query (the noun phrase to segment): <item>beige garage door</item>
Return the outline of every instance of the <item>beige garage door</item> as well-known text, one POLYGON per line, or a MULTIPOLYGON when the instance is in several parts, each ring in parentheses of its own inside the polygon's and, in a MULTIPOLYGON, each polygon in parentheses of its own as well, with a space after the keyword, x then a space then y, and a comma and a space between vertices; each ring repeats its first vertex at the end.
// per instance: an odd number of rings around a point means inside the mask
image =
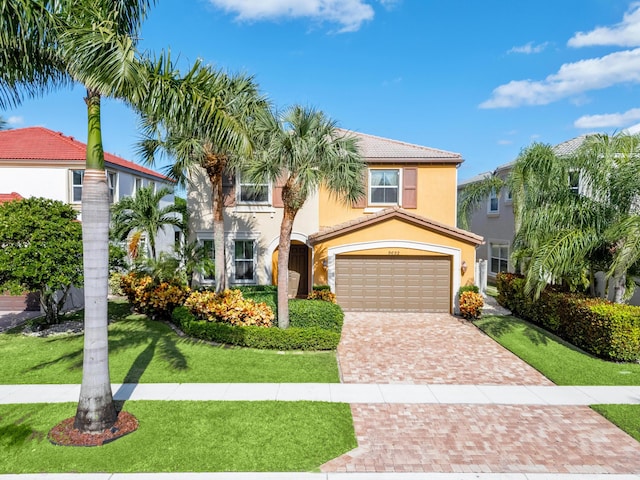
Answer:
POLYGON ((353 311, 403 311, 450 312, 451 293, 450 280, 451 263, 449 257, 435 257, 423 256, 419 257, 401 256, 336 256, 335 287, 337 300, 344 310, 353 311))

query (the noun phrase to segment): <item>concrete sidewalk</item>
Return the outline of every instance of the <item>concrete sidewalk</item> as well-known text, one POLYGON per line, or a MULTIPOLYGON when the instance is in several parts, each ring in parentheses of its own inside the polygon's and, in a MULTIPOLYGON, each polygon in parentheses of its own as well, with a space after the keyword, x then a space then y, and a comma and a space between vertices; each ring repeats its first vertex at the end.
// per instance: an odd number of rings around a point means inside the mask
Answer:
MULTIPOLYGON (((311 401, 359 404, 438 404, 461 405, 494 405, 581 406, 597 404, 640 404, 640 386, 609 386, 457 385, 434 384, 430 385, 394 384, 331 384, 309 383, 302 384, 286 383, 277 384, 215 383, 149 384, 112 384, 115 400, 143 400, 180 401, 188 400, 211 401, 311 401)), ((0 385, 0 404, 39 403, 77 402, 81 385, 70 384, 52 385, 30 385, 0 385)))

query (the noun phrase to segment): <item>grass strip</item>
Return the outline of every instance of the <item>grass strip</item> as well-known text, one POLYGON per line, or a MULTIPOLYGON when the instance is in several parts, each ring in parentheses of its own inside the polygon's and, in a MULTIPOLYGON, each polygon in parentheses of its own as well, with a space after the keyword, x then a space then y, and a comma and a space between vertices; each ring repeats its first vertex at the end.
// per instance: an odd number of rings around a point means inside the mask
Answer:
POLYGON ((607 361, 592 356, 543 329, 515 317, 509 316, 487 316, 475 322, 478 327, 499 343, 539 371, 555 383, 559 385, 640 385, 640 364, 634 363, 619 363, 607 361))
POLYGON ((48 432, 56 423, 75 414, 75 404, 0 405, 0 473, 117 472, 290 471, 316 471, 320 465, 356 447, 349 405, 314 402, 177 402, 127 401, 124 408, 138 418, 140 426, 136 432, 100 447, 61 447, 50 444, 46 437, 48 432))
POLYGON ((603 416, 640 442, 640 405, 594 405, 590 407, 603 416))
MULTIPOLYGON (((180 337, 166 324, 148 319, 143 315, 131 315, 127 304, 110 304, 110 318, 116 321, 109 326, 109 357, 111 381, 117 383, 338 383, 339 377, 335 352, 283 352, 220 346, 213 346, 201 341, 180 337)), ((0 333, 0 384, 51 384, 80 383, 82 374, 83 335, 54 336, 46 338, 26 336, 18 333, 0 333)))

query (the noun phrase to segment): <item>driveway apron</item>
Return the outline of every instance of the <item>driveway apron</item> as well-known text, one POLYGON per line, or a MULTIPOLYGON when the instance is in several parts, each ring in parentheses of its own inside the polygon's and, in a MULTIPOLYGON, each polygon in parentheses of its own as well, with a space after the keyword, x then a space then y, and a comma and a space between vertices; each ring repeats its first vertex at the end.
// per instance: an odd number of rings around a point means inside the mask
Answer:
MULTIPOLYGON (((437 472, 619 474, 640 473, 640 444, 588 407, 578 406, 431 404, 351 404, 358 445, 356 449, 322 465, 323 472, 437 472)), ((470 323, 450 315, 440 314, 347 312, 342 339, 337 350, 343 383, 359 383, 479 385, 554 385, 548 379, 485 335, 470 323)))

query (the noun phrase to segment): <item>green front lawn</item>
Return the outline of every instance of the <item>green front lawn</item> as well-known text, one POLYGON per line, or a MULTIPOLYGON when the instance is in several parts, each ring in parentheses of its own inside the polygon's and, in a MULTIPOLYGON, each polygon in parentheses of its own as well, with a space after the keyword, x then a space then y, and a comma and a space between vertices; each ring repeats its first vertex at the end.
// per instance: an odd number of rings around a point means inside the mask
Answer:
MULTIPOLYGON (((116 321, 109 326, 109 351, 111 379, 112 383, 224 383, 228 382, 245 383, 338 383, 339 378, 335 352, 283 352, 213 346, 203 342, 180 337, 166 324, 146 319, 144 315, 130 315, 128 304, 120 302, 110 302, 110 318, 116 321)), ((82 371, 83 335, 42 338, 25 336, 17 333, 0 334, 0 384, 49 384, 80 383, 82 371)))
POLYGON ((478 327, 510 351, 538 370, 555 383, 559 385, 640 385, 640 363, 618 363, 606 361, 592 356, 573 346, 547 331, 520 319, 509 316, 487 316, 475 322, 478 327))
POLYGON ((75 404, 0 405, 0 473, 54 472, 155 472, 250 471, 316 471, 320 465, 356 447, 349 405, 314 402, 175 402, 127 401, 124 408, 138 418, 140 426, 136 432, 100 447, 64 447, 51 445, 46 437, 48 432, 56 423, 75 414, 75 404))
POLYGON ((640 405, 595 405, 590 408, 595 410, 634 438, 640 442, 640 405))

